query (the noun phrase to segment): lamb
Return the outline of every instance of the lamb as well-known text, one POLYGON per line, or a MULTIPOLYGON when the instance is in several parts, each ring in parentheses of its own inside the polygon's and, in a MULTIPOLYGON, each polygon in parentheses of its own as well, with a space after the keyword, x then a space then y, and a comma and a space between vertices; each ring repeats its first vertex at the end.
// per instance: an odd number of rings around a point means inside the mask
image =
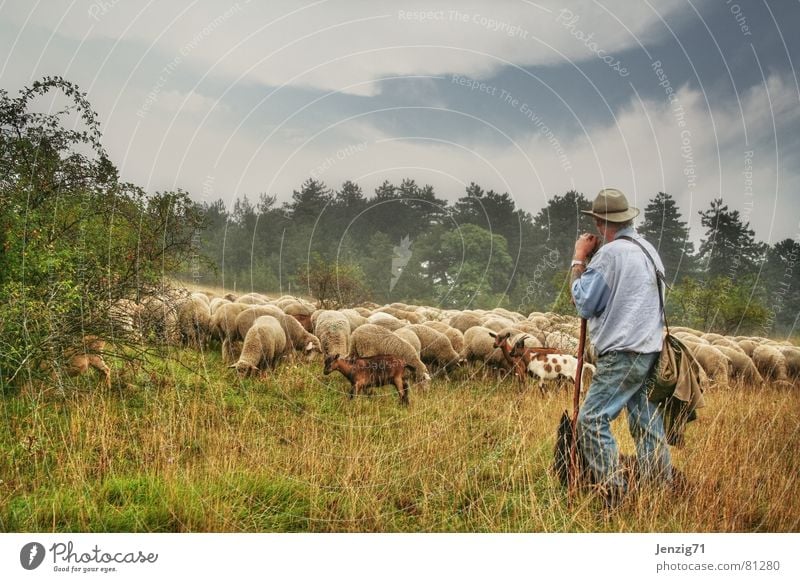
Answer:
POLYGON ((337 354, 325 358, 323 374, 327 375, 336 369, 348 379, 351 385, 349 395, 351 399, 365 389, 392 384, 396 387, 402 405, 406 406, 409 402, 409 386, 404 377, 405 368, 414 369, 402 359, 388 355, 378 355, 364 358, 352 357, 344 359, 337 354))
POLYGON ((686 343, 689 350, 709 377, 710 380, 724 386, 728 384, 730 360, 716 347, 709 344, 693 343, 686 343))
POLYGON ((765 380, 770 379, 776 381, 788 382, 788 374, 786 360, 785 356, 776 346, 767 344, 761 344, 754 349, 752 358, 754 363, 765 380))
POLYGON ((740 377, 746 382, 759 385, 763 384, 764 380, 750 357, 740 349, 734 349, 724 345, 714 345, 718 350, 728 357, 730 364, 729 368, 730 378, 740 377))
POLYGON ((335 311, 322 311, 316 319, 314 331, 320 342, 322 354, 326 358, 335 354, 346 354, 350 353, 350 325, 348 319, 345 315, 335 311))
POLYGON ((404 360, 414 369, 415 380, 429 381, 430 376, 426 367, 417 354, 413 346, 390 331, 378 325, 366 324, 355 329, 351 336, 351 355, 359 357, 369 357, 379 355, 391 355, 404 360))
MULTIPOLYGON (((527 369, 529 374, 539 378, 539 388, 544 394, 544 380, 551 379, 556 379, 560 376, 566 377, 571 379, 575 383, 578 366, 578 362, 577 358, 568 354, 535 352, 528 365, 527 369)), ((595 365, 584 362, 582 365, 583 371, 581 380, 583 385, 587 385, 586 379, 590 381, 596 371, 595 365), (586 374, 587 370, 590 372, 591 376, 586 374)))
POLYGON ((443 368, 459 363, 460 359, 459 355, 454 348, 446 335, 428 326, 420 324, 414 324, 406 328, 416 334, 421 346, 420 353, 420 359, 427 364, 435 364, 443 368))
POLYGON ((245 338, 241 354, 237 362, 228 366, 235 369, 240 377, 252 376, 256 371, 263 371, 268 367, 275 368, 281 356, 285 352, 286 335, 278 320, 270 315, 259 317, 248 331, 245 338))
POLYGON ((200 297, 193 295, 188 299, 179 304, 177 311, 177 319, 178 327, 182 342, 199 349, 203 347, 206 343, 210 332, 210 324, 211 314, 209 302, 205 295, 200 294, 200 297), (204 296, 205 300, 199 298, 204 296))

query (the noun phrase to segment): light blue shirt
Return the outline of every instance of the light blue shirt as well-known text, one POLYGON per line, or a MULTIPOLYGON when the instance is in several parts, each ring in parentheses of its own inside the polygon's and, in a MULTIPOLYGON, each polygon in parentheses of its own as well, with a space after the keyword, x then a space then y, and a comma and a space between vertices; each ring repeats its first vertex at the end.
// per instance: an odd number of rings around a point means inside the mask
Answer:
MULTIPOLYGON (((572 292, 579 315, 588 320, 589 336, 599 355, 614 350, 646 353, 659 352, 662 347, 663 318, 657 292, 656 275, 651 262, 636 244, 625 240, 615 240, 602 246, 592 259, 583 275, 572 283, 572 292)), ((629 227, 619 231, 616 236, 628 236, 635 239, 643 245, 655 262, 660 272, 664 274, 664 266, 655 248, 643 238, 633 228, 629 227)))

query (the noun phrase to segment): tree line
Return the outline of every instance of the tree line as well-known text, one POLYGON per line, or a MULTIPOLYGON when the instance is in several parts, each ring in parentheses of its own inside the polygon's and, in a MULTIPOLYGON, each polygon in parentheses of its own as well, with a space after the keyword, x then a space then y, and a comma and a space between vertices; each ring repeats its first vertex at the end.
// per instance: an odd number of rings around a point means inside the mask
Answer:
MULTIPOLYGON (((400 301, 460 308, 485 308, 500 305, 524 312, 535 310, 570 311, 567 270, 578 233, 595 230, 591 220, 578 212, 592 206, 582 193, 570 191, 552 197, 535 215, 519 208, 512 197, 471 183, 454 203, 438 197, 433 187, 408 178, 397 185, 386 180, 368 197, 357 183, 347 181, 335 190, 315 178, 306 180, 287 202, 278 205, 276 196, 260 195, 256 201, 238 197, 229 211, 222 199, 199 207, 207 222, 199 241, 208 266, 199 279, 231 289, 287 292, 312 295, 332 306, 369 300, 381 303, 400 301)), ((790 238, 771 245, 759 241, 743 216, 716 198, 699 215, 704 234, 697 250, 691 240, 689 227, 673 196, 659 191, 648 202, 637 221, 637 230, 659 249, 670 285, 668 309, 673 321, 726 333, 786 333, 794 329, 800 305, 800 273, 793 268, 800 246, 790 238)))

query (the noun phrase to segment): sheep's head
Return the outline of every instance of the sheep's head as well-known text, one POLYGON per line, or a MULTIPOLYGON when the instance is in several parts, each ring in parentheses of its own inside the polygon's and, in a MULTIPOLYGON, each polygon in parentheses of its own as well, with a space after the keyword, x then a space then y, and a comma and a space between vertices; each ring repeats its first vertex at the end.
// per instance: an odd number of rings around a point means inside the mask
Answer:
POLYGON ((336 361, 338 361, 340 357, 339 354, 333 354, 335 355, 326 356, 324 360, 324 365, 323 374, 328 375, 337 368, 335 365, 336 361))
POLYGON ((258 370, 258 368, 250 363, 239 361, 229 366, 229 368, 235 369, 240 378, 244 378, 249 377, 255 374, 258 370))

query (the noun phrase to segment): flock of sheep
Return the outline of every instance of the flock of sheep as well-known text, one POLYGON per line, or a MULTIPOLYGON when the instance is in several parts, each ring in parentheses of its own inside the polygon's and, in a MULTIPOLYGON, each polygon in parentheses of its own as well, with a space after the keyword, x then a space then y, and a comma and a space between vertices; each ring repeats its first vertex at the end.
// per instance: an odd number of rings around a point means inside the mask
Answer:
MULTIPOLYGON (((218 345, 224 362, 241 376, 267 373, 285 359, 310 359, 320 352, 324 358, 326 374, 338 369, 351 383, 351 394, 367 387, 394 383, 403 402, 408 402, 408 390, 401 373, 410 368, 416 381, 428 383, 433 375, 445 374, 473 362, 503 374, 513 374, 523 383, 531 376, 538 377, 541 389, 545 380, 576 376, 579 324, 577 317, 535 312, 527 316, 501 308, 463 311, 394 303, 387 305, 368 304, 350 309, 320 310, 307 301, 291 296, 272 298, 255 292, 237 296, 176 290, 140 303, 121 299, 111 311, 115 327, 141 339, 202 348, 218 345)), ((765 381, 792 382, 800 378, 800 348, 765 338, 740 336, 728 337, 675 326, 671 331, 688 345, 712 382, 722 386, 737 378, 755 385, 765 381)), ((590 346, 586 353, 586 365, 593 373, 595 357, 590 346)))

